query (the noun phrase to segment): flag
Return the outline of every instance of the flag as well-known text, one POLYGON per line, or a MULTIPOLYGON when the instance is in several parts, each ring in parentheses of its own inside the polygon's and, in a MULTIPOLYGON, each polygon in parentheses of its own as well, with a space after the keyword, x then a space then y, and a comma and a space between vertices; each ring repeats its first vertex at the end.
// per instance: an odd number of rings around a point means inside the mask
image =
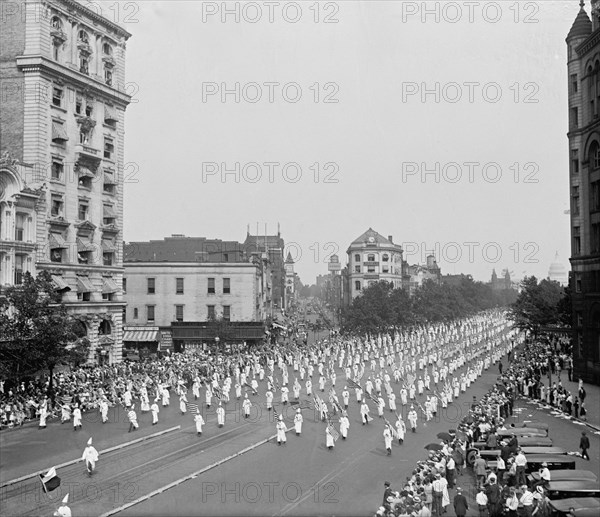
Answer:
POLYGON ((56 470, 53 466, 45 475, 39 474, 39 476, 43 486, 44 492, 47 493, 54 490, 61 485, 61 479, 57 475, 56 470))
POLYGON ((191 412, 195 413, 198 411, 199 407, 197 404, 189 403, 190 402, 186 403, 186 408, 191 412))
POLYGON ((253 394, 257 394, 256 390, 253 389, 251 385, 249 385, 246 381, 245 386, 246 386, 252 390, 253 394))
POLYGON ((273 412, 275 419, 275 420, 279 420, 279 414, 276 409, 275 405, 273 405, 273 412))
POLYGON ((339 434, 339 433, 335 428, 331 422, 330 421, 327 427, 328 428, 330 433, 334 440, 334 442, 338 440, 340 435, 339 434))

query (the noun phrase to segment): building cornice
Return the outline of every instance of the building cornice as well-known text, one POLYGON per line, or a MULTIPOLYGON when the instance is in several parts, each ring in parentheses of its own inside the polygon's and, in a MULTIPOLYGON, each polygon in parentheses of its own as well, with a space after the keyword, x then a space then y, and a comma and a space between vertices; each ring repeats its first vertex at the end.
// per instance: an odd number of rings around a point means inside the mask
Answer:
POLYGON ((584 56, 593 49, 597 46, 600 41, 600 30, 596 30, 589 36, 579 45, 574 49, 580 57, 584 56))
POLYGON ((259 264, 248 262, 174 262, 142 261, 138 262, 134 261, 124 261, 123 265, 124 269, 138 267, 167 267, 172 268, 177 267, 200 268, 213 268, 218 267, 233 268, 237 267, 248 268, 259 268, 259 264))
POLYGON ((131 34, 119 25, 109 20, 91 9, 86 7, 75 0, 61 0, 59 1, 68 7, 86 16, 90 19, 109 28, 117 34, 127 39, 131 37, 131 34))
POLYGON ((119 267, 114 267, 97 265, 67 264, 52 262, 37 262, 35 265, 41 269, 61 271, 64 272, 74 272, 77 274, 99 273, 110 274, 122 274, 125 268, 119 267))
POLYGON ((88 89, 96 96, 102 97, 116 104, 125 109, 127 105, 131 103, 131 96, 117 89, 108 86, 98 81, 93 80, 88 76, 40 55, 34 55, 30 56, 17 56, 16 61, 17 67, 25 74, 30 74, 41 73, 47 75, 50 79, 65 81, 70 85, 82 89, 88 89))

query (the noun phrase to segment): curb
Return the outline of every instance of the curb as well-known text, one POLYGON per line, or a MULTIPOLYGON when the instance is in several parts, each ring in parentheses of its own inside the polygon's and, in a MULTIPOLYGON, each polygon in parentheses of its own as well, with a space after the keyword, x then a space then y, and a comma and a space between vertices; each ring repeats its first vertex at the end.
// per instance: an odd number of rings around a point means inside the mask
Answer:
MULTIPOLYGON (((127 442, 99 451, 99 454, 105 454, 148 439, 156 437, 181 428, 181 426, 176 426, 165 430, 127 442)), ((7 481, 0 484, 0 488, 2 488, 47 472, 47 469, 22 476, 18 478, 7 481)), ((80 457, 76 459, 68 461, 53 467, 57 469, 83 461, 80 457)))

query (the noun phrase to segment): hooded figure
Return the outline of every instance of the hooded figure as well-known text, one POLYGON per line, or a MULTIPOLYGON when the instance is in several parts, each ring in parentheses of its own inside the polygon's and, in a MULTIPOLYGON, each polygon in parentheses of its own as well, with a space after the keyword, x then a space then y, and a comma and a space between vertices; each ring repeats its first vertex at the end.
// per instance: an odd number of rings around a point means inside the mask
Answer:
POLYGON ((67 505, 69 495, 67 492, 67 495, 63 498, 61 506, 56 510, 53 514, 54 517, 72 517, 72 514, 70 509, 67 505))
POLYGON ((201 414, 199 409, 198 409, 195 416, 194 417, 195 427, 196 425, 197 436, 201 436, 202 432, 202 426, 206 424, 201 414))
POLYGON ((296 435, 298 436, 300 435, 302 430, 303 416, 302 416, 300 408, 296 409, 296 414, 294 418, 294 424, 296 435))
POLYGON ((82 456, 82 460, 84 460, 86 465, 88 476, 92 475, 95 469, 95 465, 98 460, 99 455, 96 449, 92 445, 92 438, 90 437, 87 443, 87 445, 83 452, 82 456))
POLYGON ((278 445, 281 445, 281 443, 286 443, 286 436, 285 432, 287 431, 287 427, 283 421, 283 417, 281 414, 276 425, 277 436, 276 437, 278 445))

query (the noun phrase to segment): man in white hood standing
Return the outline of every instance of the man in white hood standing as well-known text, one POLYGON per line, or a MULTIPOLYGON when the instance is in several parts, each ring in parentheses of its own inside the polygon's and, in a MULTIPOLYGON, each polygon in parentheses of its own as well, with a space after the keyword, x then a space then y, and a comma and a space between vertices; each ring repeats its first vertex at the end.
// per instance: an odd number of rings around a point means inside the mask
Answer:
POLYGON ((95 469, 95 465, 98 460, 99 455, 96 449, 92 445, 92 438, 90 437, 87 443, 87 445, 83 452, 81 459, 85 461, 88 475, 91 477, 95 469))

